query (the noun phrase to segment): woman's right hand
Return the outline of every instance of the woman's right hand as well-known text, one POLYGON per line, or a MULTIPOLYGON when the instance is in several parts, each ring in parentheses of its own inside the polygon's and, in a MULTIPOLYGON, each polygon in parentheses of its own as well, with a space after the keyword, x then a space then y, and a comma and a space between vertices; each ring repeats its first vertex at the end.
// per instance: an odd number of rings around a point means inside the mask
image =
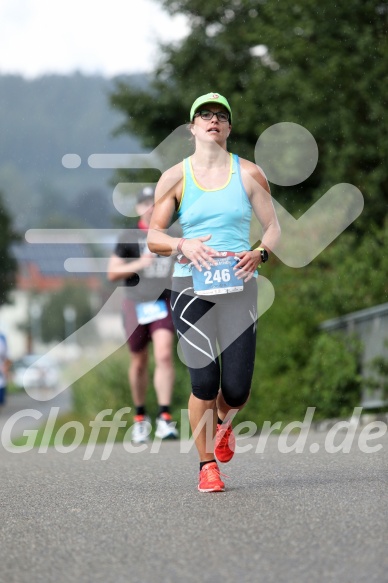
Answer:
POLYGON ((217 265, 213 258, 219 256, 219 252, 204 243, 211 238, 211 235, 207 235, 191 239, 185 239, 181 245, 181 251, 193 264, 201 272, 203 267, 210 270, 210 264, 217 265))

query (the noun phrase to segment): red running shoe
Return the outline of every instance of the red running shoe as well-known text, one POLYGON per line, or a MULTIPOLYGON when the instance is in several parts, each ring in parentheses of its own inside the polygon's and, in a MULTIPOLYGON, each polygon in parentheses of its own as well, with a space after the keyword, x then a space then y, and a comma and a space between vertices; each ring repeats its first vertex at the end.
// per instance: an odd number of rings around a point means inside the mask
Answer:
POLYGON ((232 427, 231 423, 227 424, 217 424, 217 428, 214 453, 218 460, 223 463, 226 463, 230 461, 234 455, 235 449, 235 438, 232 427))
POLYGON ((225 485, 221 479, 221 475, 220 471, 216 462, 210 462, 205 464, 199 474, 199 479, 198 490, 201 492, 221 492, 225 491, 225 485))

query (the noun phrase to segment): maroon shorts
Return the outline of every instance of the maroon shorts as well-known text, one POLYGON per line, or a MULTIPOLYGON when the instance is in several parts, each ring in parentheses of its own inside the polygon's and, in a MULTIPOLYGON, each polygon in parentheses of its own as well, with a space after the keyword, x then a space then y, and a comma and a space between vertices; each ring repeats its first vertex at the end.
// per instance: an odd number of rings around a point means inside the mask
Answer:
POLYGON ((128 344, 131 351, 134 352, 141 352, 152 339, 152 335, 155 330, 162 329, 170 330, 173 334, 175 331, 174 325, 172 319, 170 303, 169 299, 165 299, 168 311, 168 315, 164 318, 147 324, 139 324, 136 313, 135 302, 129 299, 125 299, 123 303, 123 315, 124 327, 128 344))

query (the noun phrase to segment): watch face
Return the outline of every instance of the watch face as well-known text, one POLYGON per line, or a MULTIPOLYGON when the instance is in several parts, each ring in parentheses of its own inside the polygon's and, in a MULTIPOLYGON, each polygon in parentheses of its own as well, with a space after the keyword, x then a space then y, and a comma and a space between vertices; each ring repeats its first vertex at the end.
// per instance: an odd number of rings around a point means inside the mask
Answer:
POLYGON ((267 251, 264 249, 262 250, 261 251, 261 255, 262 261, 263 263, 267 261, 269 256, 267 251))

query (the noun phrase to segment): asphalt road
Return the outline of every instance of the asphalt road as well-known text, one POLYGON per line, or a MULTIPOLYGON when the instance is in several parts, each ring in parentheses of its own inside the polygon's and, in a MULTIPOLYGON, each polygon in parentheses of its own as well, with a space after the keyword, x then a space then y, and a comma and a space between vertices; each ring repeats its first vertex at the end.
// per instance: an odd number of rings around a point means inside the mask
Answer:
POLYGON ((55 395, 56 391, 44 388, 42 389, 31 389, 31 397, 23 390, 17 393, 7 395, 5 408, 0 410, 0 431, 2 435, 4 428, 12 417, 19 414, 21 418, 11 422, 10 433, 10 438, 13 439, 22 435, 25 430, 30 430, 39 427, 48 417, 53 407, 58 408, 58 414, 65 413, 72 410, 72 402, 71 391, 66 390, 48 400, 39 400, 42 399, 48 399, 51 395, 55 395), (26 411, 34 411, 34 414, 28 413, 26 411))
POLYGON ((278 436, 270 435, 262 453, 257 452, 258 436, 237 443, 252 446, 249 452, 238 453, 230 463, 222 465, 227 488, 226 493, 204 494, 197 492, 197 459, 194 448, 188 451, 188 442, 162 443, 158 452, 151 454, 151 446, 141 453, 127 452, 121 443, 114 444, 107 460, 101 460, 105 445, 99 445, 85 457, 86 446, 79 446, 71 453, 62 453, 53 448, 41 453, 35 449, 25 453, 13 453, 0 446, 0 552, 0 583, 160 583, 202 582, 275 583, 388 583, 388 433, 369 443, 383 445, 379 452, 365 454, 358 446, 359 428, 349 453, 328 453, 325 449, 326 433, 309 431, 303 453, 280 453, 278 436))

